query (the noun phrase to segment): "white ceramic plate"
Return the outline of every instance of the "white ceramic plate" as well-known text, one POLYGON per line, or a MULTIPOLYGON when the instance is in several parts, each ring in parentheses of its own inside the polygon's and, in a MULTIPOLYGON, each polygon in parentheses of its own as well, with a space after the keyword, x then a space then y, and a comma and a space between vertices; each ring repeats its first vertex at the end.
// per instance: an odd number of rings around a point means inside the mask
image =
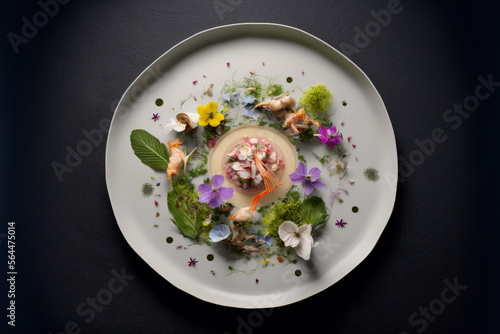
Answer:
MULTIPOLYGON (((374 247, 389 219, 395 200, 397 180, 397 154, 393 130, 382 99, 369 79, 358 67, 332 47, 308 33, 288 26, 260 23, 250 23, 218 27, 198 33, 175 46, 150 65, 128 88, 116 109, 109 132, 106 153, 106 181, 113 210, 120 229, 131 247, 156 271, 175 286, 205 301, 227 306, 245 308, 275 307, 296 302, 322 291, 341 279, 361 262, 374 247), (218 98, 222 84, 234 74, 242 76, 250 72, 277 78, 293 96, 300 97, 300 91, 319 83, 326 84, 335 99, 330 111, 335 112, 331 118, 344 135, 344 140, 351 154, 348 178, 355 180, 354 185, 324 171, 322 180, 330 186, 314 194, 322 196, 330 209, 329 191, 340 186, 349 191, 349 195, 343 195, 344 203, 335 202, 331 208, 331 218, 321 231, 320 245, 313 249, 311 260, 285 264, 275 261, 265 266, 258 260, 235 261, 224 255, 224 249, 205 245, 191 245, 192 241, 184 237, 170 221, 171 217, 166 206, 166 193, 171 187, 164 173, 154 171, 140 162, 133 152, 130 143, 130 132, 135 129, 145 129, 164 142, 169 138, 161 127, 181 110, 180 101, 192 94, 199 97, 197 102, 190 98, 182 107, 182 112, 196 112, 196 106, 211 100, 207 97, 200 101, 202 86, 209 82, 214 83, 214 99, 218 98), (144 198, 141 194, 141 185, 148 181, 154 184, 156 197, 144 198), (367 181, 362 172, 369 167, 377 168, 380 178, 378 182, 367 181), (342 219, 348 223, 344 229, 334 225, 335 221, 342 219), (188 266, 189 258, 197 258, 197 267, 188 266), (151 118, 153 113, 159 113, 160 120, 154 123, 151 118), (154 104, 158 97, 165 102, 160 108, 154 104), (207 254, 215 255, 212 261, 207 260, 207 254), (352 212, 353 205, 360 209, 357 213, 352 212), (292 83, 285 82, 287 77, 294 78, 292 83), (153 206, 155 198, 159 203, 158 207, 153 206), (346 142, 346 137, 351 137, 351 143, 346 142), (169 236, 174 242, 166 243, 169 236), (228 270, 229 265, 238 270, 228 270)), ((318 163, 309 152, 303 152, 309 164, 318 163)))

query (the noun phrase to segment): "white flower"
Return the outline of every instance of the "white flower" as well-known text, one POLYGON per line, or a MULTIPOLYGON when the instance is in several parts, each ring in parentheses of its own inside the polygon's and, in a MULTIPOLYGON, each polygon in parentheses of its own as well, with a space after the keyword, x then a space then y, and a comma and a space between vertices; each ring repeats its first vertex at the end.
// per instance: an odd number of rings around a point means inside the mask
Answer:
POLYGON ((278 231, 281 240, 283 240, 285 246, 288 247, 289 246, 295 249, 298 256, 299 256, 305 260, 309 260, 311 252, 311 248, 316 245, 314 245, 314 241, 311 235, 312 228, 312 224, 303 225, 299 227, 294 223, 290 221, 286 221, 279 226, 278 231))

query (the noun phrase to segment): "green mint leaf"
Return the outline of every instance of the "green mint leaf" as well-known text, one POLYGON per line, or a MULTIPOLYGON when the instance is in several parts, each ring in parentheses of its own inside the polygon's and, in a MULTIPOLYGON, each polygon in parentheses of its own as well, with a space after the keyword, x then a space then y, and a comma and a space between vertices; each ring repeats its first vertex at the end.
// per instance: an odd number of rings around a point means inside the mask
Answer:
POLYGON ((167 196, 167 200, 168 208, 174 219, 170 220, 180 229, 184 236, 194 239, 196 239, 199 233, 201 223, 197 221, 195 212, 194 217, 192 217, 187 213, 183 210, 176 207, 176 203, 178 199, 178 195, 175 190, 169 192, 167 196))
POLYGON ((167 147, 155 137, 146 131, 141 129, 132 130, 130 137, 132 149, 133 149, 136 156, 146 165, 154 169, 159 169, 165 171, 167 170, 169 159, 169 153, 167 147))

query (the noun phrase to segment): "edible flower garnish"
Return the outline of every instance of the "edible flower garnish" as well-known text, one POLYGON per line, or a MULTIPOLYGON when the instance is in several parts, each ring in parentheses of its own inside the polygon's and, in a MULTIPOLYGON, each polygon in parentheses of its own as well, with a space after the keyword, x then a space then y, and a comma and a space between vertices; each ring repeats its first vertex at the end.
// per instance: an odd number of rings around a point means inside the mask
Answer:
POLYGON ((325 184, 319 180, 321 174, 321 170, 319 168, 315 167, 310 170, 308 174, 307 169, 307 165, 300 161, 299 164, 295 172, 289 175, 289 176, 293 183, 303 183, 304 185, 306 195, 310 195, 313 192, 314 188, 321 189, 325 188, 325 184))
POLYGON ((200 194, 199 201, 201 203, 208 203, 210 208, 214 209, 222 205, 225 200, 228 200, 233 197, 233 188, 227 187, 221 187, 225 178, 221 175, 214 175, 211 179, 212 185, 203 183, 199 185, 198 190, 200 194))
POLYGON ((336 220, 337 224, 336 222, 335 225, 341 227, 339 228, 344 228, 347 223, 348 222, 343 221, 343 219, 340 219, 340 221, 338 220, 336 220))
POLYGON ((333 125, 329 128, 325 128, 327 127, 320 126, 318 130, 319 133, 318 138, 321 142, 321 143, 325 144, 332 149, 338 144, 342 143, 342 138, 337 132, 337 128, 333 125))
POLYGON ((218 107, 218 103, 211 101, 206 106, 202 105, 198 106, 197 111, 199 115, 199 126, 205 126, 209 125, 213 127, 217 127, 220 123, 220 122, 224 120, 224 115, 221 113, 217 113, 218 107))
POLYGON ((190 266, 195 267, 196 265, 199 261, 195 260, 197 259, 195 257, 194 259, 190 257, 190 261, 188 261, 188 266, 190 266))
POLYGON ((155 114, 153 113, 152 121, 153 119, 155 123, 158 119, 159 120, 160 117, 158 113, 155 114))
POLYGON ((224 224, 219 224, 210 230, 209 235, 211 241, 213 242, 217 242, 221 241, 225 239, 230 235, 231 231, 229 226, 224 224))
POLYGON ((231 103, 229 104, 233 107, 235 107, 238 103, 238 99, 240 95, 240 93, 236 92, 231 92, 229 93, 221 94, 222 100, 225 102, 231 103))
POLYGON ((295 249, 298 256, 299 256, 305 260, 309 260, 311 252, 311 249, 314 245, 314 241, 311 235, 312 228, 311 224, 303 225, 299 227, 294 223, 290 221, 286 221, 279 226, 278 231, 280 238, 284 243, 285 247, 291 247, 295 249))
POLYGON ((248 117, 253 118, 254 116, 253 110, 255 105, 256 99, 254 95, 248 95, 247 98, 246 96, 242 102, 242 103, 244 110, 244 116, 248 117))

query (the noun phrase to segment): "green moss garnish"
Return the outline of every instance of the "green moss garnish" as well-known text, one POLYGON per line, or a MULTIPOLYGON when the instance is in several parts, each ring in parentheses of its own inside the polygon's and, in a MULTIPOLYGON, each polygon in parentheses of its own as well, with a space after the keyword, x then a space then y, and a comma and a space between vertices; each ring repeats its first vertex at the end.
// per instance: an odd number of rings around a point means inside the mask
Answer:
POLYGON ((296 189, 296 187, 292 187, 288 193, 280 200, 271 206, 267 212, 263 214, 262 219, 265 224, 267 224, 267 229, 271 237, 276 240, 282 245, 282 241, 279 239, 278 230, 279 226, 285 221, 290 220, 297 224, 300 224, 300 220, 302 209, 302 202, 300 199, 300 195, 296 189))
POLYGON ((168 193, 167 198, 169 210, 173 217, 172 221, 181 231, 184 235, 193 239, 197 239, 202 229, 202 222, 209 217, 211 210, 207 203, 199 203, 199 193, 195 188, 186 174, 180 174, 172 183, 173 190, 168 193))
POLYGON ((313 113, 323 113, 333 101, 333 97, 331 93, 324 84, 318 84, 312 87, 311 87, 305 91, 303 95, 300 99, 300 104, 305 108, 306 112, 313 113))
POLYGON ((274 97, 278 96, 284 93, 284 88, 281 84, 275 83, 272 84, 271 83, 267 89, 267 94, 274 97))

